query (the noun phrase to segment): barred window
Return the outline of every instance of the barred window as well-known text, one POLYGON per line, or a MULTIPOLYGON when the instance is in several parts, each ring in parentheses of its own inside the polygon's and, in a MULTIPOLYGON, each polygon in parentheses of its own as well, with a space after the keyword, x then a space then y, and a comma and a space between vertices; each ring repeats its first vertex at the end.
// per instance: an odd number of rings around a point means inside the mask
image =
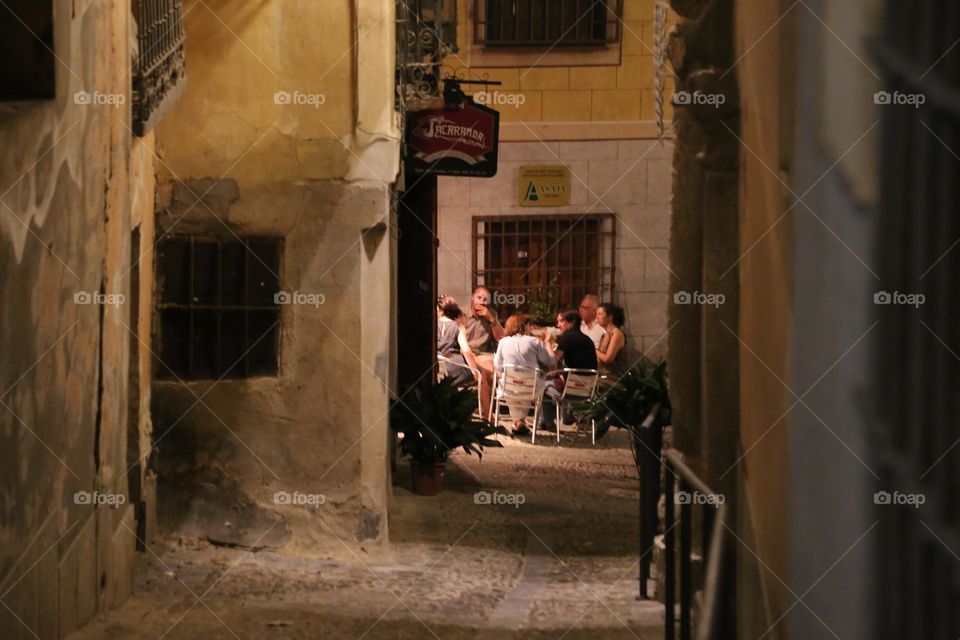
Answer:
POLYGON ((133 7, 137 30, 137 55, 132 76, 132 117, 133 133, 142 137, 153 128, 170 106, 176 102, 186 85, 182 0, 134 0, 133 7))
POLYGON ((551 316, 561 308, 575 306, 588 293, 597 295, 606 300, 612 299, 614 276, 615 217, 611 214, 565 214, 557 215, 473 217, 473 287, 482 284, 488 287, 493 295, 492 305, 503 318, 520 307, 539 320, 554 320, 551 316))
POLYGON ((280 238, 254 237, 231 241, 178 236, 162 241, 157 258, 159 329, 157 339, 155 376, 160 379, 181 379, 188 380, 274 376, 278 374, 280 308, 278 303, 281 242, 280 238))
POLYGON ((55 63, 53 29, 53 3, 49 0, 7 0, 0 4, 0 57, 4 62, 0 67, 0 101, 16 102, 20 101, 49 100, 55 98, 55 63))
POLYGON ((487 46, 510 47, 604 46, 618 42, 620 37, 620 17, 622 13, 622 0, 474 0, 475 32, 477 42, 487 46))

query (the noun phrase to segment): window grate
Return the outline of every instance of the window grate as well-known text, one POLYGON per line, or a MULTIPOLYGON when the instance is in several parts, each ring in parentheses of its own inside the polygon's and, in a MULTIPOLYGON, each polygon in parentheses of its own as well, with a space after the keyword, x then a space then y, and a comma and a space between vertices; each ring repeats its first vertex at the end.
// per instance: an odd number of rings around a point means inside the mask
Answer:
POLYGON ((503 318, 520 306, 533 315, 553 314, 563 307, 575 307, 585 294, 595 294, 606 300, 612 299, 614 280, 615 217, 611 214, 566 214, 558 215, 473 217, 473 286, 484 284, 493 292, 493 306, 503 318))
POLYGON ((622 11, 622 0, 474 0, 475 36, 477 42, 490 47, 602 47, 619 42, 622 11))
POLYGON ((151 130, 170 106, 176 101, 186 84, 182 0, 134 0, 138 51, 132 75, 132 114, 133 132, 141 137, 151 130))
POLYGON ((278 375, 280 309, 275 296, 280 292, 278 277, 282 241, 277 238, 254 237, 231 241, 225 241, 192 237, 171 237, 162 243, 157 256, 159 328, 155 374, 158 379, 196 380, 278 375))

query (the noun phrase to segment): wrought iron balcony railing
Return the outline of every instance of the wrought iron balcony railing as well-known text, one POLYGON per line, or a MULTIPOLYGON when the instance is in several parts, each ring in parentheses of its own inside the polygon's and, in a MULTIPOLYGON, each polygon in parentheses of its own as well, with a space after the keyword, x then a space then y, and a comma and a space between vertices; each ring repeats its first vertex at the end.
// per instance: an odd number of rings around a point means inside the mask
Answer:
POLYGON ((134 15, 136 20, 138 53, 132 73, 132 128, 136 135, 143 136, 159 121, 163 114, 177 99, 186 86, 182 0, 134 0, 134 15))

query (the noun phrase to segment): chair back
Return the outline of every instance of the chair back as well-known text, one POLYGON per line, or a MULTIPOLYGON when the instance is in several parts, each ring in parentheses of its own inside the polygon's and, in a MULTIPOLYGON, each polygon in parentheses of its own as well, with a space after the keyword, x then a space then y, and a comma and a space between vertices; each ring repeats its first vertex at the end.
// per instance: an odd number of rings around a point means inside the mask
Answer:
POLYGON ((539 369, 518 365, 509 365, 504 365, 497 373, 499 381, 498 388, 498 396, 507 402, 514 401, 532 402, 536 400, 538 383, 541 373, 539 369))
POLYGON ((594 397, 598 380, 598 374, 596 370, 584 369, 565 369, 564 372, 566 379, 561 397, 561 400, 572 398, 585 399, 591 399, 594 397))

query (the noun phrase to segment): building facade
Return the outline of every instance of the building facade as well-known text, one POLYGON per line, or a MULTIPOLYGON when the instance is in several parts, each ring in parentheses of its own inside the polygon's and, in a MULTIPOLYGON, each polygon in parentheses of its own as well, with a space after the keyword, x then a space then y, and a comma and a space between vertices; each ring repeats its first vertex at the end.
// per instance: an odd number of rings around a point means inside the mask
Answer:
MULTIPOLYGON (((662 91, 657 91, 656 3, 644 0, 600 4, 578 23, 572 3, 559 3, 553 16, 549 4, 527 3, 512 12, 510 4, 459 0, 447 33, 456 33, 455 49, 444 57, 443 73, 468 80, 500 82, 496 85, 462 85, 476 100, 501 112, 499 171, 490 179, 442 177, 438 180, 438 289, 465 302, 476 284, 490 286, 501 314, 524 302, 528 310, 577 306, 583 293, 594 293, 625 308, 630 363, 646 352, 654 358, 666 353, 666 313, 670 274, 668 251, 672 184, 672 73, 662 66, 662 91), (528 198, 530 170, 567 171, 567 200, 558 206, 528 198)), ((666 34, 674 21, 672 12, 663 10, 662 33, 666 34)))

